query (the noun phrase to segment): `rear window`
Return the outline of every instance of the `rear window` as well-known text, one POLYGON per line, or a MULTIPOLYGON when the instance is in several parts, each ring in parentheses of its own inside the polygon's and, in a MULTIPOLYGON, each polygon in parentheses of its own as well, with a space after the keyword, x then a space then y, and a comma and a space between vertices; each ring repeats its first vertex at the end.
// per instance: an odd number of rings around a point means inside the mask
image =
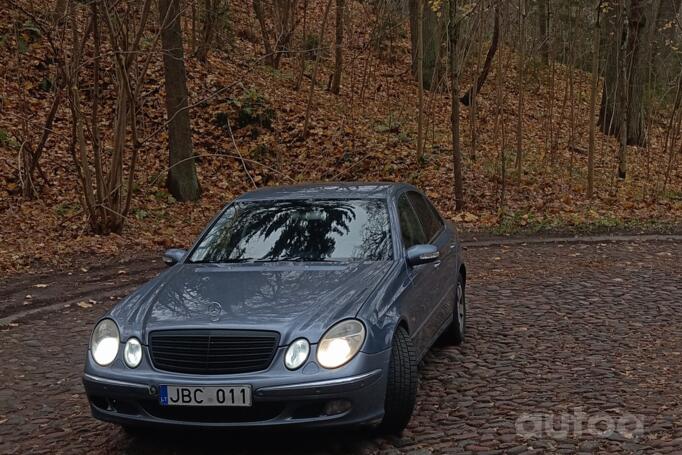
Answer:
POLYGON ((385 201, 372 199, 354 200, 315 200, 285 200, 238 202, 231 205, 217 221, 196 247, 190 258, 191 262, 215 263, 228 262, 310 261, 356 261, 360 260, 377 261, 392 259, 391 235, 387 207, 385 201))

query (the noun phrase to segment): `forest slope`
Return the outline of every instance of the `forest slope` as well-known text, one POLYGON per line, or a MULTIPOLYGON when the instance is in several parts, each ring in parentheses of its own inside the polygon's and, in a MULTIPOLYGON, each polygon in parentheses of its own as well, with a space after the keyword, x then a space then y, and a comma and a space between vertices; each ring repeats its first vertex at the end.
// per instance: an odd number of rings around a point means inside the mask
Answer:
MULTIPOLYGON (((200 64, 188 50, 187 67, 194 146, 202 197, 197 203, 177 203, 164 188, 168 159, 161 58, 154 58, 144 90, 142 145, 137 166, 132 208, 121 235, 98 236, 89 233, 75 166, 69 147, 71 128, 67 104, 60 106, 40 165, 43 177, 37 177, 37 198, 29 201, 21 195, 19 151, 25 141, 37 141, 54 96, 48 85, 53 63, 49 61, 46 41, 25 31, 28 19, 22 11, 9 7, 0 23, 0 212, 0 270, 8 272, 40 263, 58 263, 73 255, 118 253, 188 245, 213 214, 234 196, 258 186, 317 181, 406 181, 421 187, 446 215, 468 230, 496 230, 558 228, 569 226, 615 226, 675 223, 682 213, 682 174, 675 162, 665 190, 662 183, 668 158, 663 149, 665 116, 651 116, 648 147, 629 147, 628 178, 616 179, 617 141, 597 132, 594 199, 586 199, 586 154, 589 116, 590 74, 558 64, 554 66, 554 89, 550 91, 551 68, 530 57, 525 72, 526 103, 523 115, 524 172, 518 182, 513 172, 515 151, 517 55, 503 44, 478 101, 478 145, 472 157, 470 109, 462 106, 461 115, 466 210, 454 214, 448 89, 425 94, 427 126, 425 157, 416 159, 417 88, 410 71, 410 47, 407 26, 387 45, 379 49, 369 44, 379 20, 364 2, 348 2, 345 63, 339 96, 326 90, 333 68, 333 27, 328 27, 324 42, 330 51, 323 55, 313 98, 309 136, 301 138, 314 60, 307 60, 302 86, 296 91, 298 60, 286 55, 277 71, 263 64, 258 25, 248 3, 230 2, 230 40, 209 53, 207 64, 200 64), (26 36, 27 49, 19 49, 20 36, 26 36), (573 96, 569 96, 570 77, 574 81, 573 96)), ((469 56, 463 68, 462 93, 475 76, 477 56, 469 56)), ((102 79, 108 113, 112 112, 111 72, 102 79)), ((310 27, 320 27, 323 4, 309 11, 310 27)), ((111 129, 112 115, 103 115, 102 130, 111 129)), ((20 1, 27 9, 44 0, 20 1)))

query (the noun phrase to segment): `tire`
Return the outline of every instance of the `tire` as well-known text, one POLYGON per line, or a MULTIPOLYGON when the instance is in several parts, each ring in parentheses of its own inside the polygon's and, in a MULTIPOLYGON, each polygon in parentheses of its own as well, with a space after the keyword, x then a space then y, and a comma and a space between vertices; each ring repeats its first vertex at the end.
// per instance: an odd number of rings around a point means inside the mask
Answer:
POLYGON ((418 383, 418 377, 416 353, 407 331, 402 327, 398 327, 393 337, 391 357, 388 372, 388 379, 384 407, 385 411, 383 419, 379 427, 380 432, 391 434, 400 434, 409 422, 415 406, 418 383))
POLYGON ((452 323, 448 329, 448 338, 451 343, 458 346, 464 342, 466 330, 466 306, 465 283, 463 275, 459 272, 455 296, 454 314, 452 323))

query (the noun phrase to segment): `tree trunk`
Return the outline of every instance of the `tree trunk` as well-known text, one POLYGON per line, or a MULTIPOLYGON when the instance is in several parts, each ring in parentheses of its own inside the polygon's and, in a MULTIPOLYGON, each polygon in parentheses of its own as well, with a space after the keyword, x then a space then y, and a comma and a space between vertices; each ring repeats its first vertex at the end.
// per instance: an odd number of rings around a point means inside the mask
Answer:
POLYGON ((677 120, 677 124, 675 130, 673 130, 680 105, 682 92, 682 71, 678 75, 677 88, 673 105, 666 130, 664 145, 664 154, 667 153, 668 157, 667 164, 665 170, 663 183, 661 192, 665 192, 670 176, 675 155, 675 148, 676 142, 682 121, 682 116, 677 120))
POLYGON ((538 0, 538 26, 539 42, 538 51, 542 60, 546 65, 549 64, 549 40, 551 39, 548 33, 549 25, 548 4, 550 0, 538 0))
POLYGON ((569 132, 568 147, 570 151, 569 176, 569 185, 572 181, 573 175, 574 156, 575 148, 575 132, 576 128, 575 113, 575 80, 576 58, 576 38, 575 34, 576 24, 576 17, 571 3, 567 3, 569 26, 568 42, 569 64, 568 70, 569 76, 568 86, 569 84, 568 96, 570 105, 569 122, 569 132))
POLYGON ((619 139, 618 160, 618 177, 623 180, 626 176, 627 162, 628 117, 627 112, 629 89, 628 78, 628 49, 630 40, 628 36, 629 28, 626 29, 627 13, 621 5, 622 10, 620 15, 623 25, 621 26, 624 37, 621 41, 620 51, 618 58, 619 82, 617 90, 618 103, 624 109, 618 117, 618 135, 619 139))
POLYGON ((499 4, 496 2, 494 13, 494 26, 491 44, 486 56, 481 72, 472 86, 466 93, 465 95, 460 98, 460 102, 466 106, 470 104, 472 98, 479 93, 484 85, 492 66, 493 60, 497 50, 499 42, 500 31, 499 10, 499 4))
MULTIPOLYGON (((471 105, 469 114, 470 126, 470 137, 471 141, 470 158, 472 161, 476 161, 478 138, 478 128, 477 124, 478 116, 478 106, 477 99, 476 84, 473 84, 471 95, 471 105)), ((475 58, 474 74, 478 74, 481 67, 480 62, 480 57, 482 48, 483 30, 482 24, 483 22, 483 3, 479 1, 476 23, 475 50, 474 52, 475 58)), ((461 97, 458 101, 461 102, 461 97)))
POLYGON ((438 12, 432 9, 431 2, 427 0, 409 0, 410 16, 411 45, 412 61, 412 73, 419 80, 421 76, 421 82, 425 89, 431 90, 435 89, 443 72, 443 57, 442 53, 443 39, 443 25, 440 19, 444 10, 442 3, 438 12), (418 36, 417 23, 420 16, 422 17, 421 21, 422 33, 422 67, 420 76, 418 72, 417 52, 418 40, 418 36), (421 7, 421 11, 417 10, 421 7))
POLYGON ((682 0, 657 0, 657 8, 648 9, 647 12, 653 14, 648 16, 651 20, 648 29, 652 33, 650 41, 651 47, 649 52, 654 78, 657 81, 670 81, 675 79, 680 67, 680 58, 678 52, 679 45, 678 30, 681 28, 677 19, 682 0))
POLYGON ((300 42, 298 56, 298 68, 295 82, 294 86, 294 90, 298 91, 300 88, 302 83, 305 70, 306 52, 307 24, 308 0, 304 0, 303 13, 303 28, 301 37, 300 42))
POLYGON ((596 16, 593 31, 593 45, 591 71, 592 71, 591 80, 590 103, 589 132, 588 159, 587 182, 587 197, 592 199, 594 190, 594 166, 595 144, 595 135, 596 125, 595 121, 596 109, 596 101, 599 78, 599 74, 600 28, 599 18, 601 7, 601 0, 597 0, 596 10, 595 12, 596 16))
POLYGON ((524 78, 525 56, 525 23, 526 17, 525 4, 525 0, 519 0, 519 52, 520 58, 517 72, 518 76, 517 82, 518 98, 516 134, 516 172, 517 184, 521 184, 522 171, 523 149, 523 122, 524 100, 524 78))
POLYGON ((599 122, 601 130, 605 133, 620 138, 620 130, 624 124, 627 129, 626 140, 628 145, 644 145, 646 141, 646 133, 644 121, 646 108, 644 88, 649 43, 644 32, 646 20, 643 0, 629 0, 626 5, 622 5, 622 19, 614 21, 612 16, 610 31, 614 34, 616 39, 607 37, 607 41, 611 43, 611 48, 607 58, 600 111, 599 122))
POLYGON ((341 75, 342 75, 343 57, 342 49, 343 41, 344 17, 344 12, 345 0, 336 0, 336 25, 335 60, 335 64, 333 76, 331 84, 331 92, 338 95, 340 91, 341 75))
POLYGON ((64 21, 66 15, 67 9, 67 0, 56 0, 55 7, 53 14, 53 19, 55 23, 59 23, 64 21))
POLYGON ((161 36, 163 55, 167 115, 168 119, 169 164, 167 186, 171 194, 179 201, 193 201, 200 198, 200 190, 193 155, 193 149, 190 124, 188 97, 180 16, 179 0, 159 0, 160 21, 162 25, 161 36))
POLYGON ((651 43, 647 41, 646 29, 647 21, 645 10, 647 0, 631 0, 628 21, 628 33, 626 70, 627 74, 627 112, 626 116, 627 126, 627 140, 630 145, 645 145, 647 141, 645 122, 647 108, 645 98, 645 92, 649 60, 647 56, 651 43))
POLYGON ((420 162, 423 158, 423 98, 424 86, 423 57, 424 51, 423 28, 423 16, 425 0, 419 0, 417 7, 417 66, 418 90, 417 129, 417 157, 420 162))
POLYGON ((200 41, 196 51, 196 57, 200 62, 205 63, 207 60, 208 53, 211 45, 214 41, 219 18, 222 16, 220 0, 204 0, 202 31, 201 41, 200 41))
POLYGON ((279 68, 282 57, 288 52, 290 40, 293 35, 296 24, 297 0, 277 0, 273 2, 274 4, 274 14, 273 21, 276 27, 275 32, 276 36, 273 63, 275 68, 279 68))
MULTIPOLYGON (((312 75, 306 108, 303 131, 302 135, 304 139, 307 138, 309 128, 310 116, 314 93, 316 84, 316 80, 320 61, 323 51, 320 49, 317 53, 312 75)), ((320 32, 320 47, 323 47, 325 32, 330 8, 332 0, 328 0, 324 12, 323 20, 320 32)))
POLYGON ((457 0, 449 0, 449 20, 448 27, 450 66, 449 64, 451 83, 451 130, 452 138, 453 170, 455 205, 455 211, 463 211, 464 205, 462 167, 462 156, 460 144, 459 105, 459 92, 458 41, 459 27, 457 21, 457 0))
POLYGON ((265 61, 268 65, 273 66, 275 65, 274 55, 265 19, 265 15, 262 4, 260 0, 253 0, 253 6, 255 14, 260 26, 262 37, 265 53, 265 61))

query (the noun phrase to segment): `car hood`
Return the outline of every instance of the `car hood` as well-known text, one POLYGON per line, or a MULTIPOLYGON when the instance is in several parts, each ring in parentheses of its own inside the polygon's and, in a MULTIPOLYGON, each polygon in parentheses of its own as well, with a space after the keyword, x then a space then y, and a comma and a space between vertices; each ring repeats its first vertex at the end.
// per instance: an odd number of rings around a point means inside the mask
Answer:
POLYGON ((178 264, 138 290, 112 310, 111 315, 119 324, 122 337, 137 336, 146 341, 149 332, 162 329, 196 328, 211 328, 273 330, 280 333, 280 344, 286 344, 298 337, 306 337, 314 344, 335 321, 355 316, 391 267, 392 262, 356 262, 344 264, 278 263, 246 264, 178 264))

